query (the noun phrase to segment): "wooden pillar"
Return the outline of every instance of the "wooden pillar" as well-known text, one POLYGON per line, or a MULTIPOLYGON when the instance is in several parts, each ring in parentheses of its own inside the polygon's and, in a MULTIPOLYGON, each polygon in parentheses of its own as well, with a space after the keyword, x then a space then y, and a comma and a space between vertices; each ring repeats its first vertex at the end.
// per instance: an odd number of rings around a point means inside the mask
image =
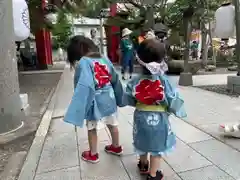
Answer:
MULTIPOLYGON (((108 54, 110 54, 110 58, 113 63, 118 63, 118 59, 119 60, 117 52, 119 47, 120 39, 119 35, 116 34, 120 31, 120 27, 116 26, 111 26, 110 31, 110 33, 109 33, 111 37, 111 46, 109 48, 110 53, 108 54)), ((117 11, 117 4, 115 3, 110 6, 110 16, 114 17, 116 15, 117 11)))
POLYGON ((49 65, 53 65, 52 52, 51 36, 50 32, 46 30, 45 32, 46 38, 46 44, 47 48, 46 46, 48 54, 47 64, 49 65))
MULTIPOLYGON (((48 67, 48 65, 52 65, 53 64, 52 60, 52 56, 51 39, 50 32, 43 28, 44 29, 42 29, 35 33, 35 37, 36 43, 37 54, 38 64, 40 69, 47 69, 48 67)), ((42 0, 42 8, 44 9, 46 6, 46 1, 44 0, 42 0)))

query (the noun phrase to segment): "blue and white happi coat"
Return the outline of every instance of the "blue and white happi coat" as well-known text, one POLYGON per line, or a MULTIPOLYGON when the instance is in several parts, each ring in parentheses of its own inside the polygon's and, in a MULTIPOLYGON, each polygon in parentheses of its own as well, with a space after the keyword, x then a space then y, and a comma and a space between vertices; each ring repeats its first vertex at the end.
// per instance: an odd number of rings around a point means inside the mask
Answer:
POLYGON ((124 106, 123 102, 124 92, 123 88, 118 76, 112 63, 106 58, 96 58, 82 57, 78 63, 75 70, 74 83, 74 93, 70 104, 64 118, 64 121, 72 124, 78 126, 83 127, 85 119, 99 121, 105 117, 113 115, 117 112, 117 106, 121 107, 124 106))
POLYGON ((134 114, 133 137, 133 144, 136 150, 140 155, 142 154, 149 153, 153 155, 161 155, 172 149, 176 143, 175 135, 172 130, 169 121, 169 115, 172 113, 178 117, 182 118, 186 117, 186 113, 183 106, 184 102, 177 91, 170 83, 166 75, 150 75, 148 76, 140 76, 133 79, 128 83, 126 88, 127 98, 128 105, 136 107, 134 114))

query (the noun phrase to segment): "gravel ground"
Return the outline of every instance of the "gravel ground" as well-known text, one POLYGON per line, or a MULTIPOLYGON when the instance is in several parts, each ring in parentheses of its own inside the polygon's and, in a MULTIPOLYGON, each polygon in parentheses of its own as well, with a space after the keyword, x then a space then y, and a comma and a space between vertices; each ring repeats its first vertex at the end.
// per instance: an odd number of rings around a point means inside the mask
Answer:
POLYGON ((240 95, 240 94, 231 92, 227 90, 227 85, 211 85, 207 86, 196 86, 194 87, 209 91, 221 94, 227 95, 231 97, 239 97, 240 95))
MULTIPOLYGON (((30 107, 30 115, 35 117, 34 120, 35 120, 38 121, 33 123, 39 124, 42 116, 39 111, 47 98, 52 89, 55 88, 60 78, 61 74, 61 73, 50 73, 48 74, 37 74, 19 75, 19 79, 20 89, 21 93, 27 93, 28 95, 30 107)), ((9 158, 13 153, 21 151, 28 151, 32 143, 35 134, 34 133, 27 136, 23 137, 4 145, 0 145, 0 173, 3 171, 4 167, 8 161, 9 158)))
POLYGON ((0 148, 0 173, 4 170, 4 166, 8 163, 8 160, 11 155, 16 152, 23 151, 28 151, 34 138, 34 134, 33 134, 26 136, 10 143, 10 144, 5 145, 1 145, 0 148))

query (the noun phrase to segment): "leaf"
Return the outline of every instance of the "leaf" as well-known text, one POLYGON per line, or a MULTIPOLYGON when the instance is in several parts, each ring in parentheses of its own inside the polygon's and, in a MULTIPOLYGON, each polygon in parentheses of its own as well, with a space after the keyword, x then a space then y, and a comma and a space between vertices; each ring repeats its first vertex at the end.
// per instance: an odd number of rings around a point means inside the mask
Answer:
POLYGON ((68 43, 70 36, 71 38, 72 32, 72 25, 71 25, 67 16, 67 15, 64 10, 60 11, 59 10, 56 23, 53 27, 52 32, 53 38, 54 36, 55 41, 54 41, 58 47, 65 48, 67 43, 68 43))

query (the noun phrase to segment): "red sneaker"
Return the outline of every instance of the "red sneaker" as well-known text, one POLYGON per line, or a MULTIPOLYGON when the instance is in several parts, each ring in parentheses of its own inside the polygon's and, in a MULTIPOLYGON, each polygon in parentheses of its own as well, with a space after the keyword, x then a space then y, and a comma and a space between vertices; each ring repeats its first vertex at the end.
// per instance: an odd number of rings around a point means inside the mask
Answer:
POLYGON ((84 151, 82 154, 82 159, 85 161, 92 163, 98 163, 99 161, 99 154, 98 153, 94 155, 91 154, 91 151, 84 151))
POLYGON ((121 154, 122 156, 123 151, 122 146, 116 147, 112 145, 107 145, 109 146, 105 146, 105 150, 108 154, 109 153, 120 156, 121 154))

